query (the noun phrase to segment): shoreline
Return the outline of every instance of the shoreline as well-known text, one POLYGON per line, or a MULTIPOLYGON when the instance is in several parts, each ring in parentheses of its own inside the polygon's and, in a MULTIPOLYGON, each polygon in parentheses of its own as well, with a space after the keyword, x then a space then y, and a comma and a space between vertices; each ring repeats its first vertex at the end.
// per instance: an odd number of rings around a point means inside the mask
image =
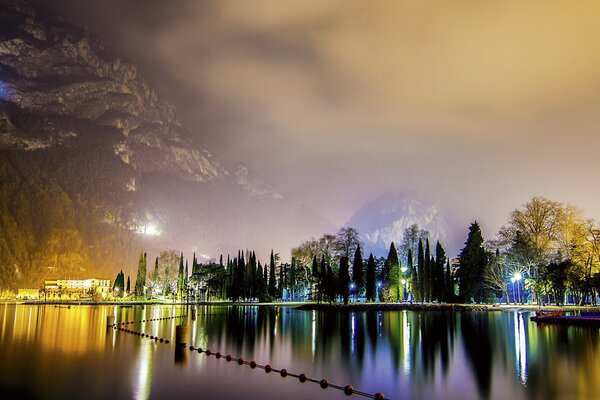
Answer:
POLYGON ((540 306, 533 304, 468 304, 452 303, 448 304, 426 303, 350 303, 346 305, 337 303, 289 302, 262 303, 252 302, 176 302, 155 300, 147 301, 96 302, 88 301, 50 301, 44 302, 32 301, 2 300, 0 304, 31 305, 77 306, 113 306, 126 307, 148 305, 218 306, 289 307, 299 310, 307 311, 340 312, 396 311, 429 311, 446 312, 450 311, 457 312, 467 311, 484 312, 509 311, 535 311, 539 310, 552 311, 600 311, 600 305, 572 306, 574 305, 560 306, 550 305, 540 306))

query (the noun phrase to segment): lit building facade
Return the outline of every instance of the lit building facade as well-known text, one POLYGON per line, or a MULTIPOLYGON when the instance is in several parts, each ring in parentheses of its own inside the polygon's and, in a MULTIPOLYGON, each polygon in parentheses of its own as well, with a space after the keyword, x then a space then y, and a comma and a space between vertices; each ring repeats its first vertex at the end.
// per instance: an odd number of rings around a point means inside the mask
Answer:
POLYGON ((17 300, 38 300, 40 296, 40 289, 38 288, 19 288, 16 297, 17 300))
POLYGON ((111 289, 109 280, 105 280, 92 278, 83 280, 46 280, 43 292, 44 300, 101 300, 107 298, 111 289))

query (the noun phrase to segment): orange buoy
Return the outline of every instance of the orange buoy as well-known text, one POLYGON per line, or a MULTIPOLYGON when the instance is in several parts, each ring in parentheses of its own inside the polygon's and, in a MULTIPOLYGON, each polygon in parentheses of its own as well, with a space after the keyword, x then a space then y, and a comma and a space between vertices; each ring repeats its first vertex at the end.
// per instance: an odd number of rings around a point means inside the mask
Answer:
POLYGON ((287 375, 288 374, 286 369, 281 369, 280 373, 281 377, 286 377, 287 375))
POLYGON ((244 359, 240 357, 237 362, 238 362, 239 365, 243 365, 244 363, 244 359))
POLYGON ((307 378, 305 374, 303 373, 301 373, 298 378, 300 382, 305 383, 307 380, 307 378))
POLYGON ((266 373, 270 373, 272 369, 272 367, 271 366, 267 364, 264 368, 266 373))
POLYGON ((344 392, 347 396, 351 396, 353 394, 354 390, 352 386, 350 385, 346 385, 344 388, 344 392))
POLYGON ((231 355, 227 355, 226 357, 226 361, 230 362, 232 360, 232 356, 231 355))
POLYGON ((321 388, 326 389, 329 385, 329 384, 328 380, 324 378, 320 382, 320 386, 321 388))
POLYGON ((215 355, 216 358, 219 359, 221 358, 221 353, 219 352, 218 351, 215 355))
POLYGON ((256 368, 257 365, 255 361, 251 361, 250 363, 250 367, 253 369, 256 368))
POLYGON ((381 392, 379 392, 375 394, 374 397, 375 400, 384 400, 385 398, 383 393, 381 392))

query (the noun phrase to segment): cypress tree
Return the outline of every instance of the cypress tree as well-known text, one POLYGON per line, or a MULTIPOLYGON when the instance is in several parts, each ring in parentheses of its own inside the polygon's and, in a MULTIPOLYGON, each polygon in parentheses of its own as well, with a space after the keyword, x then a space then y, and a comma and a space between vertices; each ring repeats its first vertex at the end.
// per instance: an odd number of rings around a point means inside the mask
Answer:
POLYGON ((360 295, 363 290, 365 285, 364 278, 364 265, 362 257, 361 248, 359 243, 355 252, 354 257, 352 269, 352 279, 355 285, 356 298, 360 297, 360 295))
POLYGON ((415 294, 416 301, 424 302, 424 268, 425 258, 424 253, 423 244, 421 239, 419 239, 418 253, 417 264, 417 273, 418 289, 415 294))
POLYGON ((374 257, 373 257, 372 252, 369 257, 367 265, 366 278, 366 300, 370 302, 375 301, 376 295, 376 270, 374 257))
POLYGON ((183 295, 184 279, 184 270, 183 253, 181 253, 178 273, 177 288, 177 296, 180 301, 183 295))
POLYGON ((263 302, 265 299, 265 290, 266 286, 264 282, 264 276, 266 276, 267 275, 262 275, 266 272, 266 268, 264 272, 261 264, 259 260, 258 262, 257 269, 257 282, 256 295, 259 300, 259 301, 263 302))
POLYGON ((349 292, 350 279, 349 272, 349 261, 348 257, 344 256, 340 258, 339 269, 339 292, 343 299, 344 304, 348 304, 349 292))
POLYGON ((128 294, 130 293, 130 278, 129 275, 127 279, 126 294, 128 294))
POLYGON ((388 256, 385 262, 384 285, 382 292, 382 296, 385 301, 390 301, 399 300, 399 288, 400 280, 399 282, 400 269, 397 251, 393 242, 392 241, 389 251, 388 256))
POLYGON ((425 247, 424 263, 423 286, 423 301, 429 302, 431 299, 431 264, 430 260, 431 256, 429 242, 427 237, 425 247))
POLYGON ((285 268, 284 263, 280 265, 279 277, 278 294, 278 298, 283 299, 283 291, 285 284, 285 268))
POLYGON ((144 297, 144 288, 146 284, 146 252, 140 255, 135 286, 135 297, 144 297))
POLYGON ((271 298, 273 301, 275 298, 277 293, 276 290, 276 283, 275 264, 273 251, 272 249, 270 257, 269 274, 269 286, 268 291, 271 298))
POLYGON ((435 267, 436 265, 435 273, 435 284, 436 292, 435 299, 440 302, 447 300, 445 294, 446 289, 444 273, 444 268, 446 261, 446 255, 444 250, 442 246, 439 241, 437 241, 436 248, 436 254, 435 267))
POLYGON ((412 249, 410 248, 408 249, 407 260, 407 270, 409 271, 410 277, 410 291, 412 294, 414 299, 416 299, 415 293, 418 291, 418 278, 416 269, 413 263, 413 256, 412 249))
POLYGON ((448 304, 454 301, 454 283, 451 274, 451 272, 449 260, 447 260, 446 268, 445 281, 446 295, 445 300, 448 304))

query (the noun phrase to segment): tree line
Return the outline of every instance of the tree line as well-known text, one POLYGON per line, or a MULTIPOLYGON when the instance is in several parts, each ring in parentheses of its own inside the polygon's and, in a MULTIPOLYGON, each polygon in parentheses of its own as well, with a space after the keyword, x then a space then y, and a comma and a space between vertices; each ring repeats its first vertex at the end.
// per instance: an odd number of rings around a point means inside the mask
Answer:
MULTIPOLYGON (((470 225, 464 246, 455 260, 450 260, 439 240, 433 246, 428 232, 414 225, 405 229, 399 248, 392 242, 386 257, 363 256, 359 232, 353 227, 344 227, 335 234, 328 234, 305 241, 291 251, 291 263, 282 263, 279 254, 271 252, 268 262, 262 263, 251 250, 239 251, 235 257, 199 263, 194 253, 190 275, 188 269, 188 259, 172 250, 163 252, 155 259, 154 271, 146 274, 146 254, 140 256, 133 296, 139 298, 154 298, 159 297, 190 300, 271 301, 364 302, 458 302, 467 303, 518 302, 596 304, 600 287, 600 230, 594 220, 584 219, 580 209, 535 196, 531 201, 511 213, 507 223, 493 240, 485 241, 479 224, 475 221, 470 225)), ((121 271, 115 282, 115 289, 122 295, 129 292, 129 278, 126 286, 121 271)))

